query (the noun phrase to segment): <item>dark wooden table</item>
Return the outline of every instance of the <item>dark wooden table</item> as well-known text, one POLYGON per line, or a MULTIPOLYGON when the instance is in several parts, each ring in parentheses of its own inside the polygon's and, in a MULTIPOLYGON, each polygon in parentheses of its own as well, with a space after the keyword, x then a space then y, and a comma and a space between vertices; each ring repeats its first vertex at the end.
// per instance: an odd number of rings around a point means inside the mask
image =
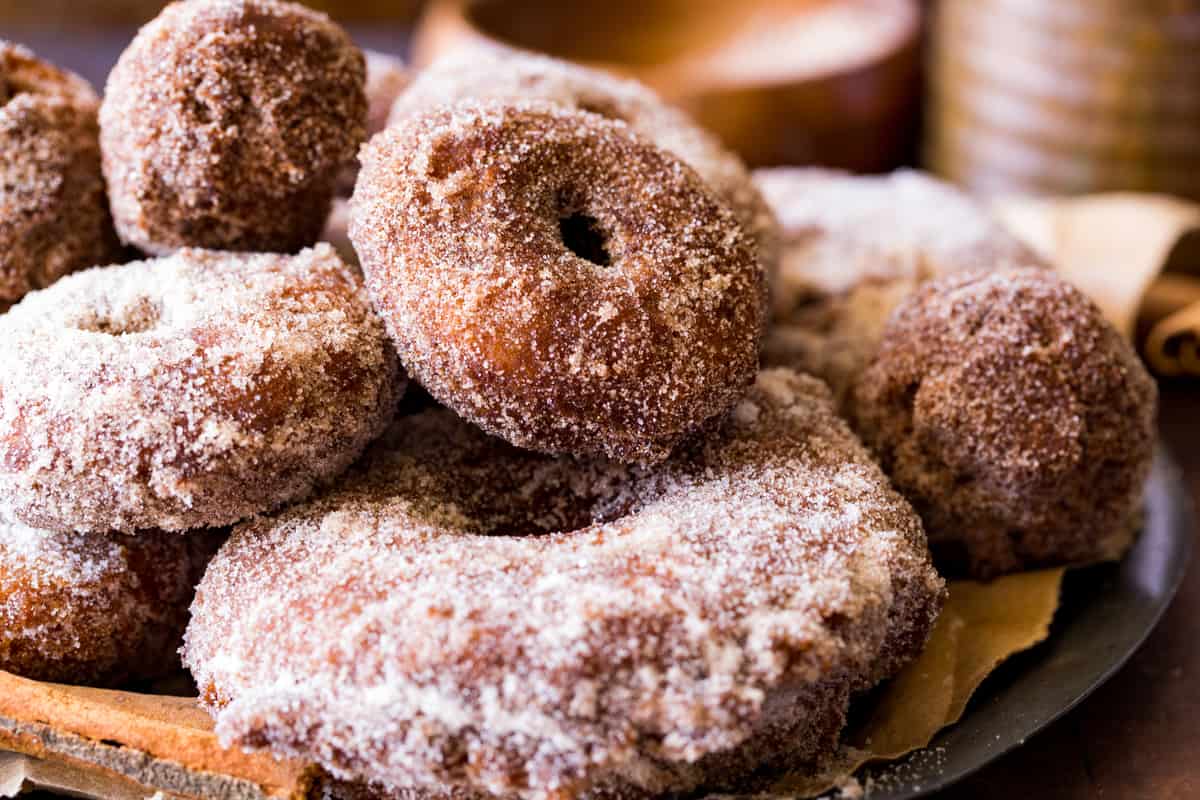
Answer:
MULTIPOLYGON (((1058 800, 1139 800, 1200 797, 1200 687, 1191 682, 1200 680, 1200 561, 1196 559, 1175 603, 1142 649, 1120 673, 1074 711, 1019 749, 953 788, 938 795, 936 800, 1011 800, 1015 798, 1054 798, 1058 800)), ((131 34, 129 28, 95 29, 83 32, 42 29, 12 29, 6 25, 2 35, 24 42, 53 61, 81 72, 100 88, 111 65, 131 34)), ((1161 432, 1177 462, 1183 467, 1194 504, 1200 507, 1200 389, 1193 384, 1163 388, 1161 432)), ((404 52, 404 30, 377 27, 352 31, 364 45, 391 52, 404 52)))

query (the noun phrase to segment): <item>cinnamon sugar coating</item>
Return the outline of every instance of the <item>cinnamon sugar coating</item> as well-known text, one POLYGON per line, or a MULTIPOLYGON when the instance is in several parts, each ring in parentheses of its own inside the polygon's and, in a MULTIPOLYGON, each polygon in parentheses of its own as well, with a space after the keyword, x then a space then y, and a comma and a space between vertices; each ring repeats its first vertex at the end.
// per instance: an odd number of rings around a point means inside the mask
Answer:
POLYGON ((43 288, 73 270, 108 262, 116 257, 119 248, 110 220, 101 169, 96 116, 99 100, 85 80, 38 59, 27 49, 0 39, 0 313, 31 290, 43 288))
POLYGON ((179 669, 178 652, 194 588, 225 535, 205 532, 188 537, 152 532, 133 537, 114 534, 58 533, 0 522, 0 669, 37 680, 112 687, 133 680, 151 680, 179 669))
POLYGON ((567 108, 591 112, 626 123, 636 132, 691 166, 732 209, 754 242, 768 275, 775 270, 779 255, 778 229, 773 215, 742 161, 683 111, 669 105, 643 84, 568 62, 498 46, 481 46, 448 54, 426 68, 397 99, 391 114, 391 123, 431 108, 470 99, 515 103, 544 100, 567 108))
POLYGON ((196 0, 172 3, 139 32, 110 75, 100 113, 101 145, 115 223, 122 240, 149 253, 164 254, 187 246, 226 250, 294 252, 316 241, 327 215, 340 172, 351 163, 365 135, 364 57, 342 29, 326 16, 296 4, 271 0, 196 0))
POLYGON ((185 249, 167 258, 78 272, 27 298, 0 319, 0 512, 40 528, 104 532, 156 528, 173 531, 221 526, 305 496, 317 482, 338 475, 390 421, 401 386, 394 352, 356 277, 325 244, 296 256, 235 254, 185 249))
POLYGON ((964 269, 1000 269, 1008 267, 1045 267, 1039 257, 1002 227, 983 207, 954 187, 919 172, 901 170, 886 176, 861 176, 815 168, 756 169, 754 179, 779 220, 782 242, 778 282, 773 288, 775 322, 767 336, 763 359, 769 365, 790 367, 826 379, 842 405, 853 382, 875 352, 887 317, 899 302, 925 281, 964 269))
POLYGON ((753 379, 765 320, 765 278, 752 246, 732 214, 685 164, 635 134, 627 124, 543 103, 515 105, 470 102, 409 117, 375 137, 363 150, 363 167, 352 202, 350 236, 359 255, 372 297, 410 373, 436 398, 487 430, 517 445, 543 451, 609 455, 624 460, 659 461, 683 438, 730 408, 753 379))
POLYGON ((224 742, 316 760, 341 780, 373 780, 408 797, 483 792, 532 798, 653 794, 735 784, 759 768, 818 763, 835 746, 851 693, 873 686, 920 650, 939 608, 944 586, 930 565, 919 521, 832 409, 829 393, 817 380, 778 369, 762 372, 746 396, 710 437, 692 443, 655 468, 546 456, 510 447, 440 409, 400 419, 332 494, 240 526, 212 564, 197 593, 184 653, 224 742))
POLYGON ((911 500, 925 522, 933 548, 948 569, 982 577, 1041 566, 1087 562, 1119 557, 1130 543, 1153 453, 1157 388, 1131 347, 1083 294, 1047 270, 1023 269, 1002 272, 966 271, 926 284, 899 306, 885 328, 875 358, 857 380, 852 398, 856 426, 903 494, 911 500))

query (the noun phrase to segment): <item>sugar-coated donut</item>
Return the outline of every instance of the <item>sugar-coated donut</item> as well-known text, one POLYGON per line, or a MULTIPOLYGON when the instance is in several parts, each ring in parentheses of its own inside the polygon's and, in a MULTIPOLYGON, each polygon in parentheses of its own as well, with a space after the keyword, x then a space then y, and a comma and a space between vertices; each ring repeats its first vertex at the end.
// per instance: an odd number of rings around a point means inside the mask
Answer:
POLYGON ((118 254, 118 243, 111 223, 101 170, 96 117, 99 99, 84 79, 39 60, 25 48, 0 40, 0 313, 30 291, 50 285, 61 276, 77 269, 110 262, 118 254))
POLYGON ((947 570, 983 577, 1041 566, 1078 563, 1119 557, 1130 543, 1154 449, 1157 388, 1130 345, 1082 293, 1049 271, 1029 268, 1002 272, 966 271, 924 285, 898 307, 885 328, 874 359, 858 378, 852 395, 855 425, 894 481, 920 512, 940 562, 947 570))
POLYGON ((902 170, 886 176, 855 176, 836 171, 808 168, 756 169, 753 177, 780 221, 782 243, 780 265, 773 293, 775 322, 767 336, 764 358, 768 365, 789 367, 821 377, 829 383, 840 403, 877 348, 884 323, 894 307, 924 281, 963 269, 1044 266, 1039 257, 1009 233, 986 210, 956 188, 918 172, 902 170))
POLYGON ((183 250, 167 258, 79 272, 42 291, 31 294, 0 319, 0 511, 33 526, 58 530, 123 531, 151 528, 175 530, 222 526, 306 495, 318 481, 338 475, 387 424, 402 386, 393 350, 356 277, 326 244, 294 256, 183 250))
POLYGON ((400 419, 333 494, 239 526, 214 561, 197 591, 184 654, 224 742, 315 760, 339 778, 426 791, 468 790, 542 798, 598 793, 684 792, 704 783, 729 787, 762 766, 819 762, 835 746, 851 693, 873 686, 920 650, 940 606, 944 585, 931 567, 919 521, 833 410, 828 390, 814 379, 781 370, 763 372, 732 414, 706 440, 694 441, 657 467, 581 461, 517 450, 439 409, 400 419))
POLYGON ((844 294, 864 283, 884 283, 896 280, 924 280, 962 269, 1003 266, 1041 266, 1039 257, 1005 229, 990 213, 960 190, 925 173, 903 169, 885 176, 860 176, 829 169, 784 167, 755 170, 752 178, 778 219, 782 249, 775 298, 785 312, 812 300, 844 294))
POLYGON ((110 75, 100 113, 102 153, 115 224, 122 239, 149 253, 162 254, 187 246, 229 250, 294 252, 318 240, 340 173, 351 163, 366 133, 365 58, 346 33, 326 16, 297 4, 272 0, 195 0, 170 4, 137 34, 110 75))
POLYGON ((161 677, 179 668, 178 652, 194 588, 224 535, 208 532, 186 537, 154 532, 132 535, 59 533, 29 528, 18 523, 0 523, 0 669, 36 680, 106 686, 161 677))
POLYGON ((626 122, 637 132, 691 166, 730 206, 752 238, 768 273, 774 271, 779 252, 778 232, 774 217, 741 159, 679 109, 668 105, 647 87, 638 82, 560 60, 497 46, 480 46, 445 55, 420 73, 409 88, 397 98, 390 117, 393 124, 410 115, 444 104, 471 99, 517 103, 536 99, 626 122))
POLYGON ((363 149, 363 166, 352 202, 350 234, 375 302, 409 371, 433 396, 488 431, 530 449, 651 461, 662 458, 683 438, 730 408, 754 377, 765 320, 765 278, 748 239, 730 211, 685 164, 633 133, 627 124, 544 103, 513 105, 467 103, 408 117, 377 136, 363 149))

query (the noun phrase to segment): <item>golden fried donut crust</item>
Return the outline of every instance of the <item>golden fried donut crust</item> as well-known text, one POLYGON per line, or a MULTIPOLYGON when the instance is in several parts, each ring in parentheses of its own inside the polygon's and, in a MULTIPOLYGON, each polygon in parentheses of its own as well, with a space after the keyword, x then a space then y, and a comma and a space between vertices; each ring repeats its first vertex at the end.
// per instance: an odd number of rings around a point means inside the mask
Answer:
POLYGON ((884 329, 873 361, 857 379, 852 396, 855 427, 879 456, 886 472, 922 515, 941 567, 981 577, 1049 565, 1083 563, 1120 556, 1130 543, 1154 449, 1157 388, 1131 347, 1082 293, 1049 271, 1030 268, 993 272, 970 269, 924 285, 900 304, 884 329))
POLYGON ((317 482, 337 476, 390 421, 402 385, 394 352, 357 278, 326 244, 293 256, 184 250, 166 258, 80 272, 28 297, 0 319, 0 511, 33 526, 57 530, 122 531, 155 528, 173 531, 225 525, 305 496, 317 482))
POLYGON ((718 430, 654 467, 546 456, 513 448, 439 409, 399 420, 335 491, 309 504, 241 525, 214 561, 198 590, 184 653, 224 742, 317 760, 341 780, 374 780, 392 788, 444 792, 447 788, 536 797, 571 797, 583 792, 683 792, 707 782, 726 786, 765 764, 817 762, 835 746, 850 694, 875 684, 919 650, 941 604, 943 584, 930 565, 919 521, 832 409, 829 391, 814 378, 767 370, 718 430))
POLYGON ((448 54, 421 71, 407 90, 398 96, 391 111, 390 123, 434 107, 471 99, 515 103, 537 100, 594 113, 629 124, 636 132, 688 164, 726 201, 755 243, 768 276, 775 271, 779 256, 777 221, 741 159, 679 109, 667 104, 647 87, 635 81, 556 59, 498 46, 486 46, 448 54))
POLYGON ((467 103, 408 118, 374 138, 363 151, 363 166, 352 202, 350 233, 374 300, 408 370, 434 397, 490 432, 521 446, 548 452, 609 455, 624 460, 659 461, 683 438, 730 408, 754 376, 765 317, 765 279, 753 249, 735 218, 686 165, 638 136, 625 124, 543 103, 517 106, 467 103))
POLYGON ((59 533, 31 528, 17 523, 0 523, 0 669, 33 679, 63 683, 107 686, 160 677, 179 668, 178 652, 194 588, 225 535, 205 532, 187 538, 153 531, 136 535, 59 533))
POLYGON ((118 243, 112 228, 101 170, 96 116, 99 98, 83 79, 40 60, 25 48, 0 40, 0 210, 0 312, 30 291, 45 287, 70 271, 109 262, 118 254, 118 243))
POLYGON ((345 32, 325 15, 296 4, 274 0, 203 0, 171 3, 136 35, 110 75, 100 112, 101 144, 114 221, 122 240, 154 255, 190 246, 226 250, 294 252, 318 240, 342 169, 350 165, 366 133, 365 58, 345 32))

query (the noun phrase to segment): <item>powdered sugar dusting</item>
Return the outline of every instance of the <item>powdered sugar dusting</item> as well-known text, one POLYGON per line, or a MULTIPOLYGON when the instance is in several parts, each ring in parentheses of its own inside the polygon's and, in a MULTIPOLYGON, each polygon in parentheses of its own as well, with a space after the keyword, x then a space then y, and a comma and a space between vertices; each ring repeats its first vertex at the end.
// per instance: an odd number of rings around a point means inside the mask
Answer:
POLYGON ((828 393, 817 381, 784 371, 767 371, 720 429, 654 468, 547 457, 513 449, 439 410, 401 419, 335 492, 313 503, 241 526, 210 569, 197 596, 185 657, 211 705, 223 740, 315 759, 344 779, 374 779, 395 787, 457 788, 538 797, 589 790, 684 791, 706 781, 733 781, 776 758, 817 761, 835 746, 850 694, 879 680, 920 647, 940 603, 942 584, 929 565, 919 522, 832 410, 828 393))
POLYGON ((187 249, 167 258, 81 272, 25 299, 0 321, 0 509, 26 523, 59 530, 130 531, 154 527, 175 530, 223 525, 303 496, 320 480, 338 475, 389 422, 400 386, 395 356, 357 278, 325 244, 296 256, 230 254, 187 249))

